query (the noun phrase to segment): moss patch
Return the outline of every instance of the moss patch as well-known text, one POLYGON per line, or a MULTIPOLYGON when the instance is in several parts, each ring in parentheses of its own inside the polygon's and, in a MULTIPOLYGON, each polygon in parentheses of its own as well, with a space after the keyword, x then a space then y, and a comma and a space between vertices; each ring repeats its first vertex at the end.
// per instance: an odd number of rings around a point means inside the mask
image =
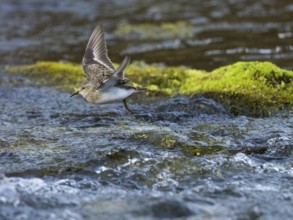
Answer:
POLYGON ((115 35, 120 38, 133 39, 147 40, 176 39, 183 39, 190 38, 193 36, 192 27, 184 21, 180 21, 171 23, 167 22, 164 22, 160 24, 153 24, 149 23, 141 24, 121 24, 115 32, 115 35))
POLYGON ((217 146, 216 144, 208 146, 204 146, 200 144, 196 143, 191 143, 180 140, 180 138, 172 134, 167 132, 162 132, 147 131, 139 133, 139 132, 132 135, 131 139, 140 142, 140 144, 150 144, 155 146, 159 146, 162 148, 172 150, 179 149, 185 154, 189 156, 200 156, 209 154, 213 154, 222 150, 223 150, 223 146, 217 146))
POLYGON ((198 91, 203 92, 207 95, 221 102, 225 103, 225 105, 229 107, 230 112, 234 114, 242 114, 256 116, 266 116, 273 112, 290 106, 292 109, 293 99, 293 72, 282 69, 271 63, 267 62, 240 62, 227 66, 212 71, 208 80, 198 91))
MULTIPOLYGON (((293 100, 293 72, 282 69, 271 63, 267 62, 240 62, 227 66, 219 68, 211 72, 200 70, 191 69, 184 67, 162 67, 154 65, 149 65, 142 62, 135 62, 127 69, 127 76, 132 79, 133 85, 146 87, 150 90, 146 92, 149 96, 154 95, 163 94, 172 96, 181 95, 193 95, 200 94, 216 100, 223 104, 231 113, 236 115, 241 114, 252 116, 267 116, 271 113, 286 107, 292 108, 293 100)), ((51 85, 63 90, 71 91, 79 85, 79 83, 85 79, 80 65, 66 63, 48 62, 37 62, 36 64, 7 68, 6 71, 10 73, 21 73, 35 79, 38 85, 51 85)))
POLYGON ((70 63, 46 62, 37 62, 37 63, 30 65, 19 66, 15 66, 7 67, 5 72, 12 73, 20 73, 25 75, 31 78, 35 79, 36 85, 39 86, 53 86, 64 91, 72 91, 77 88, 80 83, 85 80, 85 76, 83 73, 81 65, 74 64, 70 63))
POLYGON ((198 70, 190 69, 183 67, 170 67, 166 68, 151 66, 146 66, 139 64, 134 65, 130 68, 129 75, 133 75, 138 84, 148 85, 150 89, 161 91, 173 96, 181 94, 186 95, 190 95, 201 94, 207 97, 212 98, 223 104, 227 108, 229 112, 235 115, 244 114, 244 115, 260 117, 261 116, 267 116, 272 113, 287 107, 292 108, 293 100, 293 72, 282 69, 269 62, 237 62, 237 63, 219 68, 209 72, 198 70))

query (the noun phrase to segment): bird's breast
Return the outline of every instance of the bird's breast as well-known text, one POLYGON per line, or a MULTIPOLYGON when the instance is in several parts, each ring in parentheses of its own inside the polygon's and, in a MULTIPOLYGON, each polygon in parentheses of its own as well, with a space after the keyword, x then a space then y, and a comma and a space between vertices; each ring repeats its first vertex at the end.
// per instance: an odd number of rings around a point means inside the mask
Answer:
POLYGON ((135 92, 137 91, 134 89, 125 88, 121 87, 111 87, 104 91, 100 91, 100 98, 98 103, 105 103, 118 101, 122 100, 126 98, 135 92))
POLYGON ((87 102, 94 103, 94 104, 99 103, 99 101, 101 97, 100 93, 98 92, 100 91, 95 90, 91 90, 93 91, 90 91, 83 95, 84 94, 82 94, 84 98, 85 98, 87 102))

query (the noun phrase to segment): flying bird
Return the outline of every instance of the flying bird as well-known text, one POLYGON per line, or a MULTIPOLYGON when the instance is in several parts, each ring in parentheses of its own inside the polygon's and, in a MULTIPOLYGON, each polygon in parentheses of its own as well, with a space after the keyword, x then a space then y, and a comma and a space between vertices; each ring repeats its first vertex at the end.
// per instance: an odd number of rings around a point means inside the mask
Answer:
POLYGON ((110 103, 113 102, 122 101, 126 109, 131 113, 133 113, 129 108, 127 104, 126 99, 132 94, 142 90, 141 89, 126 85, 129 81, 129 79, 125 78, 125 70, 130 62, 130 56, 128 55, 125 56, 120 66, 116 69, 111 61, 108 56, 108 52, 106 44, 102 25, 98 24, 91 35, 86 48, 84 56, 82 61, 83 71, 87 79, 81 85, 75 93, 71 95, 71 97, 75 95, 79 94, 88 102, 96 104, 110 103))

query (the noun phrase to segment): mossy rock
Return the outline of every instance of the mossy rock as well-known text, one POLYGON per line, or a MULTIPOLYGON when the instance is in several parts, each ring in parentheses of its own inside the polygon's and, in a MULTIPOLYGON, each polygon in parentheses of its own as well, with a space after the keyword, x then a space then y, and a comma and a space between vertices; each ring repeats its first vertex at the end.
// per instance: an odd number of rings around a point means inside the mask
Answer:
POLYGON ((121 24, 114 33, 117 37, 125 39, 133 39, 138 40, 136 39, 145 40, 157 40, 180 39, 184 39, 191 38, 193 35, 192 26, 190 26, 187 22, 183 21, 178 21, 173 23, 167 22, 163 22, 159 24, 150 23, 138 24, 121 24))
MULTIPOLYGON (((135 86, 147 87, 149 91, 145 93, 150 96, 163 94, 171 96, 182 95, 203 95, 207 97, 212 98, 223 104, 227 108, 229 112, 235 115, 239 114, 257 117, 270 115, 272 113, 285 108, 292 108, 293 100, 293 72, 288 70, 284 70, 269 62, 239 62, 213 70, 212 72, 208 72, 201 70, 190 69, 186 67, 165 67, 154 65, 149 65, 142 62, 134 62, 127 70, 127 75, 132 81, 135 86)), ((9 67, 5 70, 10 73, 20 73, 33 78, 36 80, 37 85, 50 85, 66 91, 71 91, 79 85, 85 78, 83 74, 81 65, 67 63, 49 62, 38 62, 31 65, 9 67)))
POLYGON ((232 65, 219 68, 211 72, 210 77, 200 90, 208 96, 215 99, 220 102, 225 104, 232 114, 241 114, 253 116, 267 116, 274 112, 288 107, 292 109, 293 99, 293 72, 282 69, 271 63, 267 62, 239 62, 232 65))
POLYGON ((81 65, 69 63, 50 62, 42 61, 43 62, 38 62, 34 64, 29 65, 17 66, 11 66, 6 68, 6 72, 11 73, 19 73, 34 79, 37 86, 53 86, 60 90, 67 91, 73 91, 77 86, 77 85, 85 80, 85 77, 83 73, 81 65))
POLYGON ((172 150, 179 149, 185 154, 189 156, 200 156, 209 154, 213 154, 215 153, 223 150, 223 147, 218 145, 212 142, 210 146, 203 146, 202 144, 190 142, 185 142, 175 135, 167 132, 151 131, 145 131, 143 132, 138 132, 133 134, 131 138, 133 140, 140 142, 140 144, 150 144, 155 146, 159 146, 162 148, 172 150))

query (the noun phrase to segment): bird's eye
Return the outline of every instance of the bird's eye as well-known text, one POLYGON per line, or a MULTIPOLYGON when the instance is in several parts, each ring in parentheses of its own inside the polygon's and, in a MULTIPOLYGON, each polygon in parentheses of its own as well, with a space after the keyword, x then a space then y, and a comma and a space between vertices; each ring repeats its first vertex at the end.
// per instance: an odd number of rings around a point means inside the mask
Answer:
POLYGON ((86 88, 84 87, 82 87, 82 90, 86 88))

